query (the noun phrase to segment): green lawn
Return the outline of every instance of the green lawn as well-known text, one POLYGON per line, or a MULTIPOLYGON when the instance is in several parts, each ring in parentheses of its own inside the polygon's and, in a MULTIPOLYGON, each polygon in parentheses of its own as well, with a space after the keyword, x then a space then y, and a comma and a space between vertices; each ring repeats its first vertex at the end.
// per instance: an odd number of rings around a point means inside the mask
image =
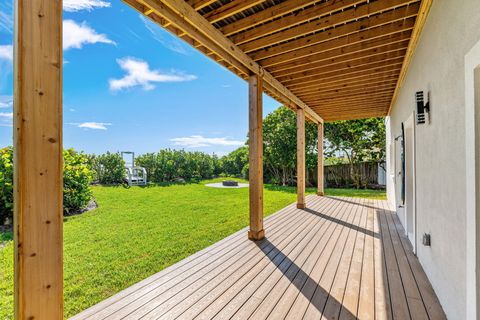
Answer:
MULTIPOLYGON (((206 247, 247 225, 248 221, 248 189, 222 189, 205 187, 203 183, 197 184, 124 188, 120 187, 94 187, 93 191, 99 205, 97 209, 81 215, 66 218, 64 226, 65 296, 65 316, 69 317, 129 286, 206 247)), ((0 319, 11 319, 13 304, 13 246, 10 233, 0 233, 0 261, 0 319)), ((271 214, 296 200, 295 188, 274 187, 267 185, 264 192, 266 216, 271 214)), ((327 189, 325 194, 358 197, 385 198, 383 191, 363 190, 327 189)), ((313 188, 306 192, 314 192, 313 188)))

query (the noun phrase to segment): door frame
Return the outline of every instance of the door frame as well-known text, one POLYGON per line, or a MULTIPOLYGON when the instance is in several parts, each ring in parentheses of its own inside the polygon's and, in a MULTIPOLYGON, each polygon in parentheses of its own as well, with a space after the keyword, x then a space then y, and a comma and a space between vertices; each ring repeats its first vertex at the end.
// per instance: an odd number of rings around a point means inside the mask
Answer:
POLYGON ((415 255, 417 251, 417 237, 416 232, 417 228, 416 209, 416 161, 415 116, 413 112, 403 124, 405 132, 404 135, 404 139, 405 175, 405 202, 404 206, 405 222, 405 233, 412 245, 415 255), (412 228, 412 240, 409 236, 409 211, 412 210, 411 218, 412 228), (411 189, 410 191, 409 184, 411 179, 411 189), (408 202, 411 197, 411 203, 408 202))
POLYGON ((466 288, 466 313, 468 319, 480 319, 480 314, 479 310, 480 302, 480 297, 478 285, 480 283, 478 270, 480 270, 480 196, 477 194, 480 189, 480 101, 480 40, 470 51, 465 57, 465 147, 466 175, 465 179, 466 185, 466 288))

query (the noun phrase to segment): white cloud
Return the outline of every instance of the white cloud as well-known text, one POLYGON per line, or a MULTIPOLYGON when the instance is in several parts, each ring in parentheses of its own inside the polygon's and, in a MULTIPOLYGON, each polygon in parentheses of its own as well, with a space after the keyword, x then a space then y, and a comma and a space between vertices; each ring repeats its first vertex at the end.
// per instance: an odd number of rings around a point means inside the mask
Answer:
POLYGON ((0 109, 3 108, 9 108, 13 106, 13 97, 8 95, 0 95, 0 109))
POLYGON ((111 126, 112 125, 111 123, 95 122, 84 122, 82 123, 68 123, 68 124, 76 126, 80 128, 90 129, 97 130, 107 130, 107 126, 111 126))
POLYGON ((125 57, 116 61, 126 73, 126 75, 119 79, 109 79, 109 85, 111 90, 116 91, 137 86, 142 86, 144 90, 151 90, 156 87, 151 83, 176 82, 192 81, 198 78, 196 76, 173 71, 169 73, 162 73, 157 70, 151 70, 147 62, 131 57, 125 57))
POLYGON ((115 45, 116 43, 108 38, 105 34, 100 34, 87 25, 85 21, 79 24, 72 20, 63 20, 63 49, 66 50, 73 48, 81 49, 84 44, 104 43, 107 44, 111 44, 115 45))
POLYGON ((0 59, 4 59, 9 61, 13 61, 13 46, 11 45, 0 45, 0 59))
POLYGON ((13 119, 13 114, 11 111, 10 113, 0 112, 0 119, 6 119, 4 120, 13 119))
POLYGON ((170 139, 170 141, 174 142, 174 145, 178 146, 182 146, 188 148, 193 148, 215 146, 240 146, 244 145, 244 141, 230 140, 229 137, 213 138, 207 138, 200 135, 192 135, 188 137, 182 137, 170 139))
POLYGON ((63 3, 63 10, 69 12, 73 12, 82 10, 86 10, 90 11, 96 8, 101 8, 110 7, 110 3, 105 1, 97 0, 64 0, 63 3))
POLYGON ((165 47, 170 50, 175 52, 186 55, 190 53, 190 47, 181 40, 156 24, 144 16, 143 15, 139 15, 144 24, 146 28, 151 34, 154 39, 160 43, 165 47))

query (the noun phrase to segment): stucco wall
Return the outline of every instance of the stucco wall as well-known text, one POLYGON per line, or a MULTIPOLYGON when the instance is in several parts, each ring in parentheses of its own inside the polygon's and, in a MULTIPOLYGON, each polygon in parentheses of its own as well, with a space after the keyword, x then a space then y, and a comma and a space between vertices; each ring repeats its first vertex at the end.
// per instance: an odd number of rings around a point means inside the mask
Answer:
MULTIPOLYGON (((401 134, 401 123, 407 120, 414 110, 415 104, 414 95, 416 91, 430 91, 431 123, 415 127, 417 248, 417 255, 431 282, 449 319, 466 319, 466 213, 465 116, 465 56, 480 39, 480 0, 434 0, 433 4, 401 91, 388 119, 387 144, 393 143, 393 139, 401 134), (425 233, 431 233, 432 247, 426 247, 421 244, 421 236, 425 233)), ((391 202, 398 205, 399 184, 395 185, 394 175, 389 174, 387 184, 388 197, 391 202)), ((393 165, 388 151, 388 165, 393 165)), ((399 214, 403 224, 405 219, 399 214)))

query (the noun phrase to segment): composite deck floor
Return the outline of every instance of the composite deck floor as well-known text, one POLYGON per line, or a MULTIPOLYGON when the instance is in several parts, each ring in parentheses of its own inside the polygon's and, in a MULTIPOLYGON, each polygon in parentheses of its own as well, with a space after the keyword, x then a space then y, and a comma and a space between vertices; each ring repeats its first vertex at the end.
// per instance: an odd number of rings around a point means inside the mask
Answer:
POLYGON ((293 204, 265 219, 266 238, 258 243, 247 240, 246 229, 240 231, 125 290, 77 315, 74 319, 305 319, 445 319, 445 315, 425 274, 413 252, 396 215, 385 201, 354 198, 308 196, 306 210, 298 210, 293 204))

